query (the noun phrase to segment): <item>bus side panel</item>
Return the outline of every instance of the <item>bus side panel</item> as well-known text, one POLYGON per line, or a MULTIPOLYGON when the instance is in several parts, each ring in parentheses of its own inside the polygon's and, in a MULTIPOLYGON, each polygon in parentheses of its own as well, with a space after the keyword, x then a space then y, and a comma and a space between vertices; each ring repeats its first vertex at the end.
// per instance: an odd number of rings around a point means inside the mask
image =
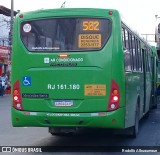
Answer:
POLYGON ((116 14, 114 19, 113 20, 113 29, 114 27, 113 36, 114 36, 113 49, 112 54, 113 52, 112 59, 112 70, 111 68, 112 78, 110 79, 114 79, 117 83, 119 87, 120 91, 120 107, 124 108, 124 114, 121 116, 123 121, 123 128, 125 128, 125 105, 126 107, 125 98, 125 81, 124 66, 124 62, 123 49, 122 45, 121 28, 121 22, 120 15, 118 14, 116 14))
POLYGON ((126 72, 126 103, 126 114, 125 127, 127 128, 135 125, 135 115, 136 105, 139 104, 139 108, 140 108, 139 110, 141 111, 140 113, 142 112, 143 108, 142 105, 143 107, 143 87, 144 89, 143 84, 144 83, 139 81, 143 81, 143 75, 139 73, 133 72, 126 72))

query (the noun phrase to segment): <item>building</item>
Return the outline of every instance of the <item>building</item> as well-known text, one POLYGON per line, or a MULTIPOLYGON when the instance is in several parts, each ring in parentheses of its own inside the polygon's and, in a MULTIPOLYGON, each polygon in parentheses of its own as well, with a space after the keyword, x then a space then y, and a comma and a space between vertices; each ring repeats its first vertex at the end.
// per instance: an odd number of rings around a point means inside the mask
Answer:
POLYGON ((11 67, 10 54, 10 47, 8 46, 0 46, 0 75, 1 77, 2 73, 7 73, 8 75, 11 71, 11 67))
POLYGON ((0 14, 0 46, 9 46, 9 39, 10 25, 10 17, 8 17, 4 15, 0 14))
MULTIPOLYGON (((11 40, 10 37, 11 25, 10 27, 11 23, 11 10, 5 7, 0 5, 0 75, 1 77, 2 73, 7 73, 8 75, 11 71, 11 45, 12 47, 10 40, 11 40)), ((14 15, 15 15, 18 13, 14 11, 14 15)))

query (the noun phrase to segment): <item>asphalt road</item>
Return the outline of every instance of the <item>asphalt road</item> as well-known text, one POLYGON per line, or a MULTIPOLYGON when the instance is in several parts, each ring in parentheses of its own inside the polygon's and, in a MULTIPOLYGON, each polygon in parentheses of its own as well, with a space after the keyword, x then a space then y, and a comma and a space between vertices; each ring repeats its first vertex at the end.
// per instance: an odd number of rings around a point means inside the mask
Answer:
POLYGON ((65 137, 59 137, 53 136, 49 133, 48 132, 48 128, 30 127, 12 127, 11 120, 11 106, 10 95, 5 95, 4 97, 0 97, 0 146, 35 146, 39 147, 43 146, 46 147, 50 146, 71 147, 76 148, 78 147, 83 149, 84 148, 94 148, 98 147, 103 149, 103 148, 112 146, 116 148, 116 146, 148 146, 146 147, 153 146, 159 146, 160 149, 160 106, 159 104, 157 109, 151 110, 150 115, 148 119, 142 119, 140 122, 139 136, 135 139, 129 138, 128 136, 116 135, 112 134, 112 131, 104 129, 94 129, 80 130, 77 135, 73 136, 65 137))

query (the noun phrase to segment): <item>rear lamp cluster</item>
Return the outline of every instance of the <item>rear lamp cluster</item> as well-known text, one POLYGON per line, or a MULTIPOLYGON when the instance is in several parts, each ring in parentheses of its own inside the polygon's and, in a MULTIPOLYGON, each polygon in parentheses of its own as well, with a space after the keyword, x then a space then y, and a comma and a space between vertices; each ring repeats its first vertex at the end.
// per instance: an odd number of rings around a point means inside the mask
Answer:
POLYGON ((108 109, 106 110, 111 111, 118 109, 119 108, 120 94, 119 87, 117 83, 113 80, 112 79, 110 94, 110 96, 108 104, 108 109))
POLYGON ((22 103, 22 99, 20 89, 20 83, 21 82, 17 81, 14 83, 13 90, 13 97, 12 95, 13 99, 13 106, 14 108, 19 110, 23 110, 22 103))

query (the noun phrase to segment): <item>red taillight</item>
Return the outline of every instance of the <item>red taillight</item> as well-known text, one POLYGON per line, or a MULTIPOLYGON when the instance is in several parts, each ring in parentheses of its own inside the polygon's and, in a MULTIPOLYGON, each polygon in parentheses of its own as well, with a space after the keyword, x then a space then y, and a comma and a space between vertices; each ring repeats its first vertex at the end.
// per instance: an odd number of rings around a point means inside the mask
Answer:
POLYGON ((23 18, 23 14, 21 14, 20 13, 19 18, 23 18))
POLYGON ((20 83, 21 82, 17 81, 14 83, 13 92, 13 107, 19 110, 23 110, 22 103, 22 99, 20 89, 20 83))
POLYGON ((108 109, 106 110, 111 111, 118 109, 119 108, 120 94, 119 87, 117 83, 113 80, 112 79, 110 94, 110 96, 108 104, 108 109))
POLYGON ((113 12, 111 11, 108 12, 109 15, 113 15, 113 12))

